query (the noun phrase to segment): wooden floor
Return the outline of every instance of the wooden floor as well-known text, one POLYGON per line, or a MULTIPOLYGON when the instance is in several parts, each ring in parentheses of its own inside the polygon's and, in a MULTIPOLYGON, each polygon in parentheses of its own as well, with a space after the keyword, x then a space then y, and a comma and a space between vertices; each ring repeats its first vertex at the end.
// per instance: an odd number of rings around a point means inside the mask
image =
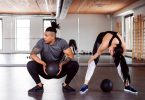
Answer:
POLYGON ((101 66, 103 67, 97 67, 97 68, 91 81, 89 85, 89 89, 88 93, 84 95, 80 95, 79 92, 80 87, 83 82, 86 70, 87 67, 80 67, 79 71, 75 77, 72 81, 70 85, 76 89, 78 91, 75 93, 63 93, 62 90, 61 84, 64 80, 64 78, 56 80, 56 79, 49 80, 41 79, 44 84, 44 88, 45 90, 43 94, 28 94, 28 89, 32 88, 35 84, 34 82, 29 75, 27 71, 26 67, 0 67, 0 100, 145 100, 145 67, 135 66, 137 67, 130 67, 130 71, 132 82, 132 86, 136 88, 139 92, 139 94, 137 95, 132 94, 124 92, 123 89, 123 85, 122 81, 118 75, 115 67, 105 67, 101 66), (103 93, 100 89, 100 83, 104 78, 108 78, 112 80, 114 85, 114 90, 110 93, 103 93))

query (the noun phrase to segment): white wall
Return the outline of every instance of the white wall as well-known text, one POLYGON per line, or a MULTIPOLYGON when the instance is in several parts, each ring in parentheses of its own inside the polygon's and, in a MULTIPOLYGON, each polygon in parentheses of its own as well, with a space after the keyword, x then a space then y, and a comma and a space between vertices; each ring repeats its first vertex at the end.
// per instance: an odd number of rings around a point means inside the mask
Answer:
POLYGON ((35 17, 30 19, 31 20, 30 25, 31 26, 30 31, 30 39, 31 37, 30 42, 30 49, 32 49, 34 45, 35 43, 36 45, 36 43, 39 39, 43 37, 43 18, 39 17, 35 17))
POLYGON ((2 25, 3 29, 2 28, 3 35, 3 50, 0 52, 5 52, 9 53, 14 51, 15 47, 14 41, 15 41, 14 37, 15 38, 14 32, 15 33, 14 27, 15 29, 15 23, 14 25, 15 22, 13 17, 4 17, 2 18, 3 22, 2 20, 3 26, 2 25))
POLYGON ((145 16, 145 3, 144 6, 143 6, 139 8, 134 10, 135 17, 136 16, 140 14, 144 14, 145 16))
MULTIPOLYGON (((108 18, 107 15, 88 14, 79 14, 81 15, 74 14, 70 14, 63 20, 57 20, 58 23, 60 23, 61 28, 62 29, 58 30, 57 36, 63 38, 68 41, 71 39, 75 39, 77 43, 78 43, 80 48, 79 50, 92 51, 93 45, 97 36, 97 34, 103 31, 110 30, 111 28, 109 16, 108 18), (79 44, 78 41, 78 33, 79 35, 79 44), (79 24, 78 22, 78 17, 79 19, 79 24), (78 31, 78 27, 79 29, 79 34, 78 31), (79 25, 79 28, 78 26, 79 25)), ((37 41, 42 37, 43 33, 43 17, 26 17, 8 16, 4 16, 6 17, 2 17, 3 21, 3 49, 0 53, 15 53, 15 19, 18 18, 30 18, 31 27, 30 30, 30 46, 31 50, 32 48, 37 41)), ((23 47, 23 44, 22 45, 23 47)))
POLYGON ((90 51, 92 51, 93 45, 97 36, 97 34, 103 31, 111 30, 110 19, 107 15, 88 14, 78 14, 80 15, 74 14, 71 14, 67 15, 67 16, 65 20, 61 20, 57 22, 60 22, 61 28, 61 33, 60 37, 61 37, 67 40, 68 42, 70 38, 71 39, 75 39, 78 44, 78 41, 79 41, 79 48, 80 46, 79 50, 90 51), (79 22, 78 24, 78 20, 79 18, 79 22), (79 40, 78 40, 78 36, 79 36, 79 40), (78 29, 79 27, 79 31, 78 29))

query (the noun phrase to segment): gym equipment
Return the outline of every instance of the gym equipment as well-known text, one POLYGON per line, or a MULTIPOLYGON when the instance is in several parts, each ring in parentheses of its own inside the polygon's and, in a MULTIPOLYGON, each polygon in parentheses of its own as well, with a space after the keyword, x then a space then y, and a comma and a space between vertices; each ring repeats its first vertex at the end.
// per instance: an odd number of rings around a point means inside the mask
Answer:
POLYGON ((51 63, 48 63, 46 67, 46 71, 48 75, 48 76, 52 76, 52 77, 57 75, 59 71, 59 63, 53 62, 49 62, 51 63))
POLYGON ((89 55, 92 55, 92 52, 89 52, 89 55))
POLYGON ((102 80, 100 87, 101 88, 103 92, 109 92, 113 89, 113 85, 112 81, 108 79, 103 79, 105 80, 102 80))

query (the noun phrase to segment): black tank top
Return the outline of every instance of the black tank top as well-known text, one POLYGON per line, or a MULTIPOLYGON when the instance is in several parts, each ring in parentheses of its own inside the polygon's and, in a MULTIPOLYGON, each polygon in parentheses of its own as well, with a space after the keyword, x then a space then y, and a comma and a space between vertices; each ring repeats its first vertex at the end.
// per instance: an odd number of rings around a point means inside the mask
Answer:
MULTIPOLYGON (((121 47, 122 43, 120 39, 117 34, 117 32, 111 31, 107 31, 105 32, 101 32, 98 36, 96 42, 100 44, 101 44, 104 37, 107 33, 109 33, 113 35, 109 42, 108 48, 109 47, 110 47, 114 38, 117 38, 119 42, 119 44, 117 44, 117 47, 121 47)), ((95 44, 96 44, 96 43, 95 42, 95 44)))
POLYGON ((117 38, 119 42, 119 44, 115 44, 118 46, 116 47, 121 47, 122 43, 120 39, 117 34, 117 32, 110 31, 106 31, 106 33, 111 33, 113 35, 109 42, 108 48, 109 47, 110 47, 114 38, 117 38))

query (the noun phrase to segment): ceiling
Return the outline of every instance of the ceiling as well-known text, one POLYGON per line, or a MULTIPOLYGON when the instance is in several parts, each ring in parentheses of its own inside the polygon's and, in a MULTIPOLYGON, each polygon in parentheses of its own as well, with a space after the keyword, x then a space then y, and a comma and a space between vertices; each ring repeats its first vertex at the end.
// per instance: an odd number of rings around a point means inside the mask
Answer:
POLYGON ((56 0, 0 0, 0 14, 52 14, 50 13, 56 12, 56 0))
POLYGON ((113 13, 133 3, 139 0, 73 0, 68 12, 68 13, 72 14, 76 13, 85 14, 94 14, 99 13, 104 14, 113 13))
MULTIPOLYGON (((57 0, 0 0, 0 14, 36 14, 40 15, 42 14, 47 15, 56 14, 57 8, 57 0)), ((67 13, 71 14, 75 14, 77 13, 84 14, 95 14, 99 13, 104 14, 113 13, 135 2, 139 0, 62 0, 67 3, 66 4, 71 1, 70 5, 68 5, 66 15, 67 13)), ((62 6, 62 9, 66 9, 66 6, 62 6)))

